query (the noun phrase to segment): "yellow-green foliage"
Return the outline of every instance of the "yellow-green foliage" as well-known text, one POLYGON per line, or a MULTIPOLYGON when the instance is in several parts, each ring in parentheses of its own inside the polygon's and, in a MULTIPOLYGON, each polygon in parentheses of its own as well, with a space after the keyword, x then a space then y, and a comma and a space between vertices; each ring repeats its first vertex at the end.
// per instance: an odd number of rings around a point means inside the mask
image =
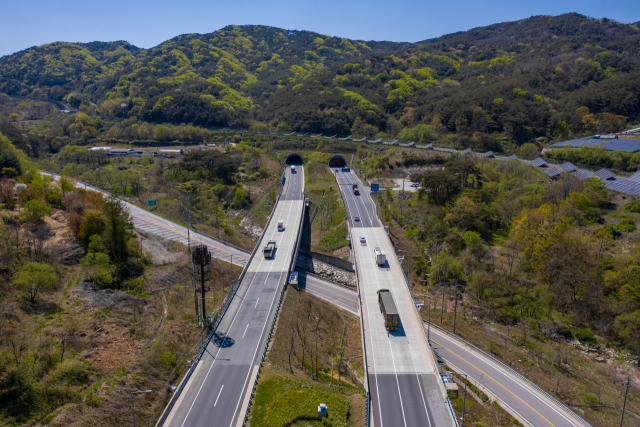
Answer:
POLYGON ((511 64, 513 60, 509 57, 502 56, 504 57, 498 57, 491 60, 489 65, 488 68, 499 68, 507 66, 511 64))
POLYGON ((152 110, 152 112, 156 112, 161 111, 164 105, 165 104, 169 102, 173 99, 171 96, 167 96, 159 99, 158 100, 154 106, 152 110))
POLYGON ((483 68, 485 64, 484 61, 470 61, 468 64, 469 67, 476 68, 483 68))
POLYGON ((297 91, 301 89, 302 89, 303 85, 304 84, 299 84, 297 85, 296 85, 292 87, 292 91, 297 91))
POLYGON ((461 63, 462 63, 462 60, 457 60, 448 56, 444 55, 433 55, 433 58, 440 60, 449 64, 453 66, 456 70, 456 72, 459 72, 461 63))
POLYGON ((422 78, 426 78, 426 80, 418 80, 399 70, 393 70, 391 73, 392 80, 388 84, 391 89, 387 97, 388 102, 399 102, 403 103, 410 99, 418 90, 431 88, 439 84, 437 80, 433 79, 431 72, 429 69, 422 69, 415 72, 426 71, 418 74, 422 78))
POLYGON ((527 92, 522 89, 518 88, 514 88, 513 91, 514 95, 519 98, 526 98, 527 96, 527 92))
POLYGON ((363 111, 368 112, 374 114, 378 114, 379 110, 378 106, 367 100, 359 94, 339 88, 337 88, 343 91, 344 96, 349 98, 357 103, 357 108, 363 111))
POLYGON ((275 66, 284 62, 278 54, 272 54, 272 56, 269 60, 260 62, 259 66, 256 70, 256 73, 260 73, 265 70, 272 65, 275 66))

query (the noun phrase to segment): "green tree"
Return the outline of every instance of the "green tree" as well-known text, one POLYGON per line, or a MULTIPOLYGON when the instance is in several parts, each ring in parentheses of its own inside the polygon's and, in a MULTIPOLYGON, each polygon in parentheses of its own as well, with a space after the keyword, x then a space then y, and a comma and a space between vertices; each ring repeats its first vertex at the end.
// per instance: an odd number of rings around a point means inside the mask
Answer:
POLYGON ((525 157, 535 157, 538 155, 539 151, 538 147, 535 144, 531 143, 524 143, 520 148, 520 156, 525 157))
POLYGON ((45 216, 51 214, 51 208, 45 203, 38 200, 30 200, 24 204, 23 220, 28 223, 38 223, 42 221, 45 216))
POLYGON ((239 187, 236 191, 232 205, 236 208, 242 208, 248 205, 249 203, 249 195, 248 191, 243 188, 239 187))
POLYGON ((105 246, 113 261, 117 264, 125 262, 128 254, 127 242, 133 237, 133 224, 127 211, 122 203, 116 198, 112 196, 102 205, 102 210, 105 220, 105 228, 103 233, 105 246))
POLYGON ((91 237, 95 235, 101 235, 105 228, 106 222, 105 217, 101 211, 93 210, 87 210, 81 223, 79 229, 79 237, 85 244, 89 245, 91 237))
POLYGON ((112 285, 114 281, 114 276, 116 269, 107 253, 107 250, 102 239, 98 234, 94 234, 90 239, 86 256, 82 259, 81 264, 89 280, 93 281, 99 285, 105 287, 112 285))
POLYGON ((26 262, 21 268, 13 282, 16 286, 23 290, 27 295, 29 301, 34 302, 39 292, 43 290, 53 289, 58 283, 58 277, 53 266, 46 263, 32 262, 26 262))

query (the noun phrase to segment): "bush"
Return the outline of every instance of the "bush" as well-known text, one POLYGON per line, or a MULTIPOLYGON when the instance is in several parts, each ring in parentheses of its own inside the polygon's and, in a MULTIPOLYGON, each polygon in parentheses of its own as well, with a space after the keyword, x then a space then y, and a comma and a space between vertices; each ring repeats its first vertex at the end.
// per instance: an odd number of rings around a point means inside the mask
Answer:
POLYGON ((621 231, 630 232, 628 233, 635 231, 636 229, 635 221, 633 220, 622 220, 621 222, 616 225, 616 228, 621 231))
POLYGON ((53 374, 54 376, 70 385, 81 385, 88 382, 91 371, 91 365, 85 362, 69 359, 67 359, 60 364, 55 370, 53 374))
POLYGON ((638 201, 633 201, 624 206, 624 209, 630 212, 636 213, 640 213, 640 202, 638 201))
POLYGON ((160 362, 166 369, 170 370, 174 368, 177 364, 177 358, 175 354, 170 351, 163 351, 161 354, 160 358, 160 362))
POLYGON ((43 218, 51 213, 51 209, 48 205, 43 202, 36 200, 30 200, 24 204, 23 220, 28 223, 37 223, 42 222, 43 218))
POLYGON ((577 329, 574 333, 574 335, 577 340, 591 344, 597 344, 597 341, 592 332, 588 329, 583 328, 581 329, 577 329))

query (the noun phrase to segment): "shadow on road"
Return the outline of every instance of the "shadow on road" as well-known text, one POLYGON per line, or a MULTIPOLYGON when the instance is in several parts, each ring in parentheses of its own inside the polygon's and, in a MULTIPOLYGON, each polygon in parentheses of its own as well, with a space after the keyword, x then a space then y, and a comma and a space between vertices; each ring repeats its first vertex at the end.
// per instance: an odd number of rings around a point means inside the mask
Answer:
POLYGON ((232 346, 235 344, 235 340, 227 336, 226 334, 222 333, 215 333, 211 339, 211 343, 215 346, 221 348, 227 348, 232 346))

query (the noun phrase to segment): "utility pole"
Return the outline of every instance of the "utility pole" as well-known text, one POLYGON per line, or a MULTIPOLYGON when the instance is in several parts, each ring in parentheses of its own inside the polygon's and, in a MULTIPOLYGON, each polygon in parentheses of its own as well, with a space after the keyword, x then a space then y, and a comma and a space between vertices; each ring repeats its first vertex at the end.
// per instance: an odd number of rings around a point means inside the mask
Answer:
POLYGON ((216 217, 217 235, 218 239, 220 239, 219 232, 219 216, 218 218, 219 213, 218 204, 218 200, 216 200, 216 217))
POLYGON ((139 173, 136 169, 137 177, 137 183, 138 197, 141 204, 140 184, 139 177, 139 173))
POLYGON ((463 408, 462 423, 461 427, 464 427, 465 413, 466 403, 466 399, 467 381, 467 374, 463 374, 465 375, 465 385, 463 401, 463 408))
POLYGON ((187 227, 188 247, 190 251, 190 255, 192 256, 192 283, 194 287, 194 297, 195 309, 196 319, 199 315, 199 306, 196 287, 195 282, 195 265, 193 262, 193 254, 190 243, 190 225, 191 217, 190 200, 191 196, 188 194, 187 207, 187 227))
POLYGON ((403 212, 403 207, 404 191, 405 180, 403 176, 402 194, 401 195, 401 215, 403 212))
POLYGON ((461 285, 458 285, 456 279, 455 286, 455 298, 454 313, 453 332, 455 334, 457 310, 458 290, 459 287, 461 287, 461 285))
POLYGON ((625 398, 623 406, 620 424, 620 427, 623 427, 623 424, 626 406, 627 397, 630 383, 630 375, 628 375, 628 379, 625 381, 621 383, 625 384, 626 382, 626 387, 625 398))
POLYGON ((445 291, 446 283, 446 278, 445 278, 443 283, 440 284, 442 288, 442 297, 441 316, 441 326, 443 322, 444 304, 445 291))
POLYGON ((206 291, 205 286, 205 265, 210 264, 211 260, 211 254, 208 250, 207 245, 197 245, 194 252, 192 254, 192 260, 195 267, 196 264, 200 266, 201 276, 202 310, 203 322, 206 321, 205 294, 206 291))

